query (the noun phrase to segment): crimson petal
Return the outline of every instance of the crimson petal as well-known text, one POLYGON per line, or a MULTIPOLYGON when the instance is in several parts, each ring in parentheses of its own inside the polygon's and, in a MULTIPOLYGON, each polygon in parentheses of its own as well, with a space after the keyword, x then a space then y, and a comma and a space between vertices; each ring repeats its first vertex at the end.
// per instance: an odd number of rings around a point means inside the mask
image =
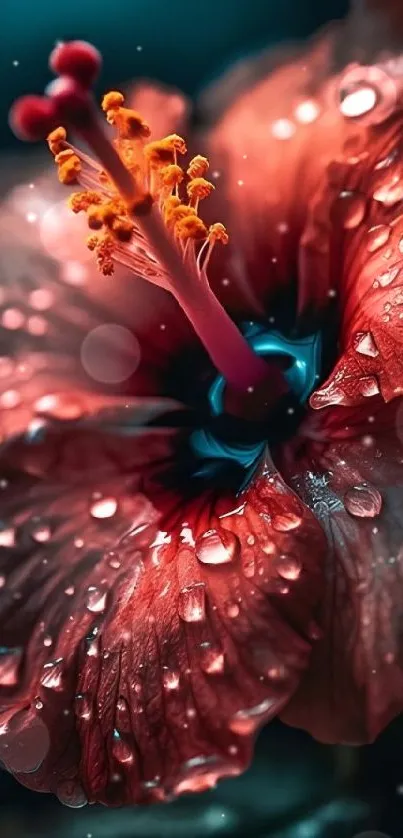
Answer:
POLYGON ((218 498, 209 492, 192 503, 162 489, 172 441, 165 430, 144 431, 144 440, 118 435, 114 434, 105 434, 105 429, 53 428, 31 458, 32 446, 21 438, 5 448, 1 457, 0 628, 3 648, 0 663, 0 755, 7 768, 32 789, 51 790, 72 806, 98 800, 111 805, 156 799, 209 787, 220 777, 238 773, 249 763, 255 731, 287 703, 307 665, 315 629, 313 618, 320 591, 323 533, 311 514, 281 480, 268 459, 251 485, 239 498, 218 498), (147 451, 149 463, 141 462, 147 451))
POLYGON ((354 744, 372 741, 403 708, 403 651, 401 639, 403 575, 402 571, 403 533, 401 510, 403 491, 403 402, 399 399, 388 405, 378 406, 372 414, 338 409, 323 415, 322 443, 318 435, 316 445, 306 463, 305 478, 298 481, 298 492, 321 522, 328 536, 328 550, 326 564, 326 589, 320 622, 325 634, 314 649, 310 669, 284 714, 284 719, 291 724, 305 728, 322 741, 354 744))

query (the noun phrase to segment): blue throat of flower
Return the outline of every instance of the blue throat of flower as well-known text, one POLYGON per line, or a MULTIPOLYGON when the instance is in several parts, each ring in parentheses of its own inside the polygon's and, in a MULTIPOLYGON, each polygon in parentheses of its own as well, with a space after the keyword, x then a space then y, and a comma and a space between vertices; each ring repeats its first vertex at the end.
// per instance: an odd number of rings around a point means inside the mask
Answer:
MULTIPOLYGON (((303 407, 317 384, 320 376, 322 349, 321 334, 317 333, 301 338, 292 339, 255 323, 249 322, 242 325, 242 332, 255 352, 262 357, 276 357, 285 364, 284 374, 295 401, 303 407)), ((242 488, 249 482, 264 450, 270 439, 270 434, 261 433, 261 438, 252 442, 236 441, 231 438, 230 442, 216 435, 209 429, 199 429, 193 432, 190 442, 193 452, 200 464, 195 476, 202 477, 213 476, 220 463, 231 461, 245 471, 242 488)), ((210 388, 208 398, 212 417, 225 416, 224 399, 226 383, 222 376, 217 376, 210 388)), ((281 415, 276 419, 281 423, 281 415)))

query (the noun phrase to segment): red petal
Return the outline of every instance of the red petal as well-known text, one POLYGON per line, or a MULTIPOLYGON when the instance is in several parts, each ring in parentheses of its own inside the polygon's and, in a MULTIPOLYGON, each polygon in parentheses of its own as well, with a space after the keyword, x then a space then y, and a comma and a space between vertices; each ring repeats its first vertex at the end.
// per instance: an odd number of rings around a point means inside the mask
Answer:
POLYGON ((372 741, 403 708, 403 651, 401 630, 403 591, 403 529, 401 511, 403 491, 403 404, 401 399, 369 416, 338 409, 323 417, 325 438, 333 438, 333 442, 316 443, 317 449, 307 464, 306 477, 297 489, 327 531, 329 546, 326 568, 327 585, 320 621, 325 636, 314 647, 310 669, 283 716, 288 723, 305 728, 317 738, 326 742, 359 743, 372 741))
POLYGON ((333 269, 336 279, 334 285, 339 294, 342 323, 340 358, 327 381, 311 398, 311 406, 318 408, 334 403, 349 406, 359 405, 380 393, 386 402, 403 392, 403 287, 402 278, 403 218, 401 214, 401 201, 403 197, 401 152, 403 120, 399 112, 393 121, 372 130, 352 160, 341 159, 329 173, 331 187, 328 191, 327 215, 334 220, 330 230, 330 248, 333 255, 333 269), (361 208, 360 217, 355 213, 361 208))
POLYGON ((32 466, 30 446, 22 441, 3 457, 1 475, 3 528, 0 532, 0 626, 2 645, 8 649, 0 659, 0 758, 30 788, 52 791, 71 806, 97 800, 110 804, 138 802, 208 788, 220 777, 239 773, 249 763, 255 731, 289 700, 310 657, 313 613, 320 593, 323 534, 312 516, 267 463, 242 497, 218 500, 212 493, 192 502, 161 492, 161 480, 150 463, 141 469, 135 459, 147 452, 149 459, 162 461, 167 437, 150 435, 142 443, 76 431, 54 431, 38 450, 32 466))
POLYGON ((303 305, 327 301, 329 257, 327 246, 318 236, 312 241, 308 230, 305 239, 301 242, 315 194, 322 183, 326 167, 342 147, 349 130, 338 109, 335 80, 329 80, 334 68, 335 40, 326 36, 298 53, 285 50, 241 65, 206 97, 207 107, 221 111, 224 97, 233 101, 215 127, 210 138, 211 169, 218 171, 217 201, 224 200, 220 212, 231 233, 230 263, 219 264, 216 272, 226 279, 223 293, 231 301, 238 295, 242 303, 267 314, 276 294, 300 274, 298 294, 303 305), (315 282, 310 281, 313 270, 315 282))

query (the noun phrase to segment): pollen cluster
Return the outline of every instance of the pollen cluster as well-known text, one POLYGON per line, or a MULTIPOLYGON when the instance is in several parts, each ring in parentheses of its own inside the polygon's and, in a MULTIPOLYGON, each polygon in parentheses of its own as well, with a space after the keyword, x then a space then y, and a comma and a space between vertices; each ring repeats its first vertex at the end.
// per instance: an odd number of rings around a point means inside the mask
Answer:
POLYGON ((228 244, 228 235, 223 224, 217 223, 207 227, 199 214, 200 203, 212 193, 215 187, 206 177, 209 167, 208 159, 198 154, 186 165, 180 164, 187 152, 186 141, 175 133, 158 140, 150 141, 150 128, 139 113, 124 106, 124 95, 117 91, 111 91, 104 96, 101 105, 107 121, 117 131, 113 144, 122 161, 135 180, 138 187, 138 197, 129 204, 118 193, 108 175, 67 142, 66 130, 60 126, 48 136, 48 144, 56 163, 60 182, 67 185, 78 183, 86 188, 91 180, 91 187, 72 194, 69 199, 69 206, 74 213, 85 213, 91 234, 87 240, 88 249, 95 252, 99 269, 106 276, 114 273, 114 261, 128 262, 118 257, 126 250, 128 255, 133 256, 134 246, 139 237, 136 221, 154 209, 159 212, 167 229, 183 257, 197 262, 198 271, 206 267, 216 242, 228 244), (88 162, 92 165, 91 177, 87 176, 88 162))

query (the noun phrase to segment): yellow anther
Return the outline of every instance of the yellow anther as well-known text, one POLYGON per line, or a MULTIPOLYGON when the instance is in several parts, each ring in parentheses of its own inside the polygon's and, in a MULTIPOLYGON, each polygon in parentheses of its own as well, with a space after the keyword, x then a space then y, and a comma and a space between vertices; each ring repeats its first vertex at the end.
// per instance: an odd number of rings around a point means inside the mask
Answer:
POLYGON ((92 204, 100 204, 102 200, 101 196, 97 192, 91 191, 85 191, 83 192, 76 192, 71 195, 68 200, 68 204, 71 210, 76 214, 82 211, 86 212, 92 204))
POLYGON ((102 108, 106 114, 106 118, 109 123, 116 126, 118 133, 120 139, 144 139, 150 136, 150 128, 139 113, 131 109, 123 107, 124 95, 117 91, 112 91, 103 97, 102 104, 102 108))
POLYGON ((169 187, 171 189, 178 185, 183 181, 184 177, 184 173, 180 166, 172 164, 160 170, 160 175, 163 186, 169 187))
POLYGON ((192 202, 198 200, 204 199, 210 195, 215 188, 213 184, 201 177, 191 180, 187 185, 187 192, 189 197, 192 202))
POLYGON ((227 245, 229 241, 229 236, 227 231, 225 227, 222 223, 216 223, 211 225, 208 232, 208 238, 210 242, 220 242, 224 245, 227 245))
POLYGON ((123 218, 119 218, 114 220, 111 227, 113 233, 119 241, 124 242, 129 242, 133 234, 134 226, 133 222, 129 219, 123 218))
POLYGON ((64 148, 65 143, 67 134, 64 127, 60 126, 50 133, 47 138, 47 141, 49 148, 53 155, 56 155, 61 152, 64 148))
POLYGON ((187 217, 197 217, 193 208, 181 203, 180 203, 175 207, 173 207, 170 211, 167 221, 168 223, 171 222, 175 224, 179 222, 183 219, 187 217))
POLYGON ((163 146, 168 150, 172 151, 173 153, 176 152, 182 155, 186 154, 187 150, 186 142, 183 138, 176 134, 172 134, 167 136, 160 141, 163 146))
POLYGON ((202 177, 205 175, 209 168, 209 162, 207 158, 200 155, 196 155, 190 162, 187 171, 188 176, 192 179, 202 177))
POLYGON ((121 92, 117 91, 110 91, 104 95, 101 104, 102 109, 105 113, 110 110, 116 110, 123 106, 124 102, 124 96, 121 92))
POLYGON ((114 266, 112 258, 114 247, 114 240, 109 236, 104 236, 99 239, 94 249, 96 250, 98 267, 102 274, 106 276, 111 276, 114 272, 114 266))
POLYGON ((175 224, 175 233, 180 239, 185 241, 190 239, 197 240, 205 239, 207 235, 207 229, 206 227, 199 217, 194 214, 183 218, 175 224))
POLYGON ((160 141, 154 141, 145 145, 143 151, 146 159, 151 167, 154 168, 166 167, 168 164, 172 164, 174 156, 172 149, 168 148, 160 141))
POLYGON ((91 251, 95 251, 97 247, 99 244, 99 237, 96 235, 91 235, 87 238, 86 242, 87 248, 91 251))
POLYGON ((72 149, 66 149, 56 154, 55 159, 58 169, 58 178, 61 183, 69 185, 77 182, 77 178, 81 170, 81 162, 78 156, 74 153, 72 149))

